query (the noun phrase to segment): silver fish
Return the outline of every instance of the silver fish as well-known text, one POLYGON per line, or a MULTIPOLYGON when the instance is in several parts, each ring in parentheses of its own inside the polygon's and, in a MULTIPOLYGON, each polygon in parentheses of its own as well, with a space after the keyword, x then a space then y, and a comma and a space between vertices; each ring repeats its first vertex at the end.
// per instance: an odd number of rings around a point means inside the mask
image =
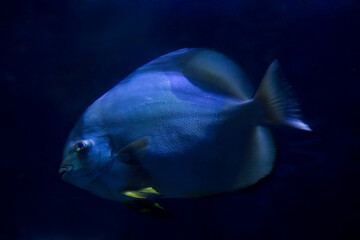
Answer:
POLYGON ((163 216, 170 215, 152 199, 159 197, 181 198, 207 196, 239 190, 255 184, 270 173, 273 168, 275 156, 275 147, 271 132, 268 128, 269 124, 279 124, 310 131, 309 126, 300 120, 296 101, 292 99, 287 85, 279 80, 279 66, 276 60, 270 65, 256 93, 240 68, 224 55, 208 49, 181 49, 158 58, 138 69, 89 106, 72 131, 65 147, 63 160, 59 172, 62 179, 101 197, 122 202, 129 207, 145 214, 163 216))

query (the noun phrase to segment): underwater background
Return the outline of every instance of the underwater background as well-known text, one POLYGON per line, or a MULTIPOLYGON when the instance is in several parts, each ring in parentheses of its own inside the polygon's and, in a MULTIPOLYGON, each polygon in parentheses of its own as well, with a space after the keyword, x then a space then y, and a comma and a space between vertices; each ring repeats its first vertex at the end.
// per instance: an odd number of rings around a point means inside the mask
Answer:
POLYGON ((292 0, 185 1, 135 0, 63 0, 59 1, 33 0, 2 0, 0 4, 0 57, 1 139, 0 176, 1 204, 0 239, 70 239, 159 239, 360 239, 360 99, 360 2, 355 0, 292 0), (90 104, 135 69, 161 55, 185 47, 206 47, 223 53, 238 63, 257 87, 271 61, 277 58, 287 80, 292 86, 303 111, 304 119, 314 131, 306 132, 274 126, 273 131, 278 147, 276 166, 270 177, 248 190, 224 196, 195 199, 163 199, 158 202, 176 216, 167 220, 140 215, 119 203, 102 199, 62 181, 58 173, 65 141, 78 118, 90 104))

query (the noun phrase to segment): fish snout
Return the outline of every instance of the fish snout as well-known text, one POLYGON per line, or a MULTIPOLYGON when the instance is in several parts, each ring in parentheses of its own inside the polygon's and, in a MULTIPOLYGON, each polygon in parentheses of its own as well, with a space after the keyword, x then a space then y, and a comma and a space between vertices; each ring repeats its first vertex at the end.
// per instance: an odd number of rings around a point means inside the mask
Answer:
POLYGON ((59 170, 59 173, 62 178, 67 174, 65 173, 71 172, 71 171, 73 167, 74 166, 69 165, 65 166, 62 165, 59 170))

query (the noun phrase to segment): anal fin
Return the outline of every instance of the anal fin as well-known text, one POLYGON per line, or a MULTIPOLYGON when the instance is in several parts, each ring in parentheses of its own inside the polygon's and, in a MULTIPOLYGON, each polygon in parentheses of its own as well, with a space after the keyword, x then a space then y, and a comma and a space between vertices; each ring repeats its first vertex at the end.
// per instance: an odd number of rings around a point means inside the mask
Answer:
POLYGON ((242 166, 237 179, 236 183, 238 190, 253 185, 266 176, 270 174, 273 168, 276 154, 275 145, 272 136, 271 132, 266 127, 262 126, 256 126, 252 131, 249 141, 248 153, 244 160, 244 164, 242 166))

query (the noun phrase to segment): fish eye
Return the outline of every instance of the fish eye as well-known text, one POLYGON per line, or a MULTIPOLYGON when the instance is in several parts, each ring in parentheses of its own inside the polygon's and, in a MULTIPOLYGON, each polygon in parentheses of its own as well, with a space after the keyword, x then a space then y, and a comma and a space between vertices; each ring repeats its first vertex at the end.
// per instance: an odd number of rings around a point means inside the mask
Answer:
POLYGON ((76 152, 81 153, 85 151, 89 146, 90 145, 88 141, 80 141, 74 144, 74 148, 76 152))

